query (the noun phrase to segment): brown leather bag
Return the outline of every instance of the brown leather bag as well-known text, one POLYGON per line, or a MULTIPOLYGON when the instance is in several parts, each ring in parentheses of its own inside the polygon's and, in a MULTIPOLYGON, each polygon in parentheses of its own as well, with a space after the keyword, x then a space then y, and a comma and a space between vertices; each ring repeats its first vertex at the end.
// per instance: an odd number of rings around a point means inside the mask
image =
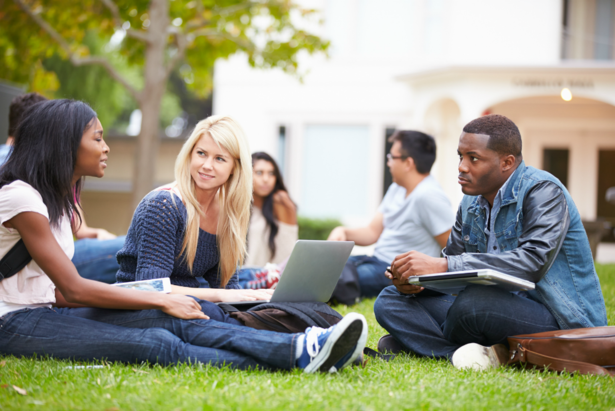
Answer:
POLYGON ((582 374, 591 374, 615 376, 615 326, 587 328, 554 331, 508 337, 510 353, 508 364, 519 364, 526 366, 548 367, 548 370, 555 371, 578 372, 582 374))

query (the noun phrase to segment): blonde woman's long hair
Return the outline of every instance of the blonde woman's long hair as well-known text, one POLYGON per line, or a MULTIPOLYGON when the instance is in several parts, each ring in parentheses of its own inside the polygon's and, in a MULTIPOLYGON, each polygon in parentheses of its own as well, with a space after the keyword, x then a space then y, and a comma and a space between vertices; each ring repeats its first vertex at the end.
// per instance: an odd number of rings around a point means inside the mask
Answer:
POLYGON ((187 211, 186 227, 180 256, 184 256, 191 273, 196 254, 199 235, 200 216, 204 215, 195 193, 195 183, 190 174, 190 167, 193 149, 202 136, 209 135, 218 146, 227 149, 234 160, 234 168, 228 180, 218 191, 219 208, 218 225, 216 235, 220 257, 219 264, 219 274, 221 287, 225 287, 237 268, 241 264, 246 253, 246 239, 250 216, 250 206, 252 198, 252 167, 249 147, 243 131, 237 122, 228 116, 212 116, 199 122, 190 136, 183 146, 176 160, 175 169, 176 186, 185 204, 187 211))

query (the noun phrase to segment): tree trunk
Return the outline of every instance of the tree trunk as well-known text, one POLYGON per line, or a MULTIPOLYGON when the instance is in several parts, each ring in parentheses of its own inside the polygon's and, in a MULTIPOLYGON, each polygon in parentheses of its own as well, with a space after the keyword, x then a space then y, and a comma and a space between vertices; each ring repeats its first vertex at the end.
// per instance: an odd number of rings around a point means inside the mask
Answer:
POLYGON ((132 205, 134 210, 143 197, 154 188, 154 179, 159 141, 159 120, 161 101, 166 89, 167 79, 165 65, 165 51, 167 40, 166 30, 169 25, 169 13, 168 0, 151 0, 148 12, 150 22, 149 31, 149 41, 146 46, 144 76, 144 87, 138 104, 142 114, 141 130, 138 136, 134 163, 132 205))

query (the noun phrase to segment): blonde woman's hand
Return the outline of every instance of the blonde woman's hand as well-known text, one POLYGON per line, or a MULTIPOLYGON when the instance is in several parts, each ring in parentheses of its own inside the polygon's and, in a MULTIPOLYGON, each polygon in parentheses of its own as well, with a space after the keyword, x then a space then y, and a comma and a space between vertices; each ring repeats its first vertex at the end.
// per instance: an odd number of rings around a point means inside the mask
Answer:
POLYGON ((201 307, 194 298, 185 295, 173 294, 165 294, 164 306, 161 310, 167 314, 180 319, 210 319, 202 312, 201 307))
POLYGON ((269 300, 274 291, 270 289, 260 289, 256 290, 242 289, 237 290, 218 290, 218 302, 229 302, 248 301, 265 300, 269 300))

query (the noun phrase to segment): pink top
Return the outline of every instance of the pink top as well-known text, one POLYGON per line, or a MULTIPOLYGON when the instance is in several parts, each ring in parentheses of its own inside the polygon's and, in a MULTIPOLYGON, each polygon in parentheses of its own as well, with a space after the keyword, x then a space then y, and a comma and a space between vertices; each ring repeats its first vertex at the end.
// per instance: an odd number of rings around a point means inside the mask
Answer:
MULTIPOLYGON (((9 312, 25 308, 48 306, 55 302, 55 285, 33 259, 17 274, 0 282, 0 317, 9 312)), ((19 180, 0 188, 0 257, 4 256, 21 238, 17 230, 5 227, 4 223, 20 213, 27 212, 36 212, 49 218, 48 211, 38 191, 28 184, 19 180)), ((64 216, 61 220, 59 227, 51 227, 53 235, 70 260, 74 253, 74 244, 69 216, 64 216)))

